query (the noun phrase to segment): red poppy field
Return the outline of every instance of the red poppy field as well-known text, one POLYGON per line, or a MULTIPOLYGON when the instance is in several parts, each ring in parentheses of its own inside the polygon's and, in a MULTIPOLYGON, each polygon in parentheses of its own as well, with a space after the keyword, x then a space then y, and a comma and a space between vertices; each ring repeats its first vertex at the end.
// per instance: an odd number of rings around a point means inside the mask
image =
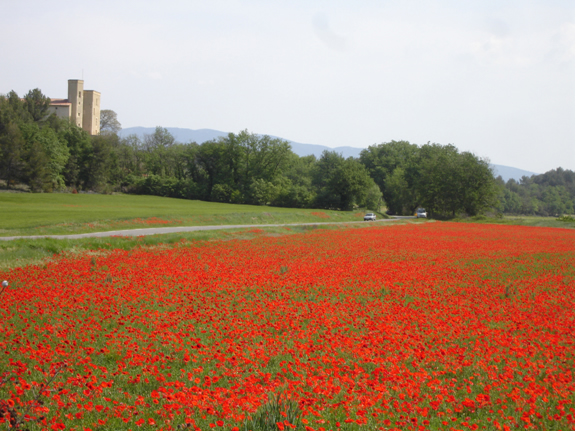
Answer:
POLYGON ((276 237, 259 235, 256 239, 185 243, 174 246, 100 252, 0 273, 11 284, 0 296, 0 429, 150 430, 167 429, 281 429, 374 430, 378 429, 539 430, 574 430, 574 231, 561 229, 446 223, 439 222, 355 229, 318 230, 276 237))

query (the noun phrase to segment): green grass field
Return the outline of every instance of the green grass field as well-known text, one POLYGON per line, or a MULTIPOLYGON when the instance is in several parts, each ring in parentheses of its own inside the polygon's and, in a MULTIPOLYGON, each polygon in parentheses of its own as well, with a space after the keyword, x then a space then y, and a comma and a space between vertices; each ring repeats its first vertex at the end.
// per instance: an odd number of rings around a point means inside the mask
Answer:
MULTIPOLYGON (((50 194, 0 193, 0 237, 36 235, 73 234, 126 229, 176 226, 237 225, 320 222, 341 222, 362 221, 363 210, 349 212, 307 209, 296 209, 214 203, 149 196, 121 195, 50 194)), ((263 227, 263 231, 257 234, 248 228, 227 230, 166 234, 143 237, 112 237, 69 240, 49 239, 24 239, 0 242, 0 269, 5 270, 51 260, 55 254, 118 249, 131 249, 137 247, 152 247, 185 241, 194 242, 214 239, 251 238, 257 235, 282 235, 315 228, 309 227, 263 227)), ((532 217, 507 217, 501 218, 471 218, 458 220, 462 222, 489 223, 574 228, 574 222, 561 222, 554 218, 532 217)), ((429 221, 404 219, 393 223, 425 223, 429 221)), ((326 229, 339 229, 339 226, 322 226, 326 229)), ((368 226, 361 223, 358 228, 368 226)))
POLYGON ((556 217, 530 216, 512 216, 506 215, 499 218, 480 216, 451 220, 457 222, 483 223, 494 224, 517 225, 526 226, 542 227, 563 228, 575 228, 575 221, 563 221, 556 217))
POLYGON ((0 237, 14 236, 85 233, 135 228, 181 226, 202 226, 209 225, 295 223, 306 222, 341 222, 362 220, 363 213, 307 209, 297 209, 218 203, 148 196, 125 195, 0 193, 0 237))
MULTIPOLYGON (((364 212, 360 210, 349 212, 307 209, 297 209, 216 203, 149 196, 121 195, 0 193, 0 237, 38 235, 74 234, 127 229, 180 226, 235 225, 324 222, 339 222, 362 221, 364 212)), ((247 229, 239 229, 154 235, 140 238, 132 237, 120 238, 114 237, 68 240, 47 238, 0 241, 0 269, 5 270, 11 268, 40 263, 62 253, 77 253, 93 250, 130 249, 141 246, 148 247, 185 241, 199 241, 212 239, 251 238, 258 234, 247 229)), ((290 229, 269 227, 264 230, 265 235, 287 234, 312 227, 294 227, 290 229)))

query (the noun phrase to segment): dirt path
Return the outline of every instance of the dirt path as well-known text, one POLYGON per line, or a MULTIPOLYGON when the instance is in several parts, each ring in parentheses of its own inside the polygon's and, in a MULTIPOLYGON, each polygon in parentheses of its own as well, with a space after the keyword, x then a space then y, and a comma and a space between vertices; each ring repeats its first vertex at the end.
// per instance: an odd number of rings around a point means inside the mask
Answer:
MULTIPOLYGON (((327 225, 340 224, 374 223, 375 222, 354 221, 352 222, 318 222, 302 223, 280 224, 233 225, 196 226, 150 228, 119 230, 113 231, 86 233, 80 234, 58 235, 15 236, 7 237, 0 237, 0 240, 33 239, 45 238, 64 239, 76 239, 92 237, 129 236, 142 236, 183 232, 230 229, 251 228, 273 227, 292 226, 327 225)), ((401 218, 394 218, 377 220, 375 223, 390 222, 401 218)), ((414 218, 412 217, 402 217, 405 218, 414 218)))

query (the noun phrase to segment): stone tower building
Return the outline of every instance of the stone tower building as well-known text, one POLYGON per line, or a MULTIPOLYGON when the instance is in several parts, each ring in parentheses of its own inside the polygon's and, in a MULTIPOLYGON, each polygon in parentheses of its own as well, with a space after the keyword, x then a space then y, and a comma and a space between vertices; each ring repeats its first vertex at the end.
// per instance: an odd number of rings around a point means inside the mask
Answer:
POLYGON ((59 117, 72 120, 79 127, 80 127, 91 135, 98 135, 100 132, 100 92, 92 90, 84 90, 84 80, 68 80, 68 99, 51 99, 50 112, 55 114, 59 117))

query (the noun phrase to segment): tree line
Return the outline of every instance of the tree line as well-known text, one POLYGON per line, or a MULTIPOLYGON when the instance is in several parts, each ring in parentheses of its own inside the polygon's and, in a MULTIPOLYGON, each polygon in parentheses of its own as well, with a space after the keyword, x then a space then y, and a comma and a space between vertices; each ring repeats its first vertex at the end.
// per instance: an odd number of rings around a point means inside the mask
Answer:
POLYGON ((566 215, 575 215, 575 175, 574 171, 558 168, 539 175, 524 176, 518 181, 511 179, 505 183, 500 177, 498 180, 500 191, 499 197, 500 209, 503 213, 514 214, 522 214, 546 216, 566 215))
POLYGON ((450 216, 462 214, 476 215, 487 211, 540 213, 574 209, 574 172, 564 170, 562 175, 572 178, 572 206, 557 204, 566 199, 565 182, 524 179, 516 185, 495 178, 488 162, 469 152, 461 152, 452 145, 427 144, 420 146, 404 141, 395 141, 374 145, 362 151, 359 158, 346 158, 333 151, 325 151, 320 157, 295 155, 287 141, 244 131, 204 143, 179 143, 165 128, 157 127, 154 133, 139 137, 135 135, 119 138, 121 127, 113 110, 101 110, 101 135, 91 136, 71 122, 48 114, 49 99, 37 88, 21 98, 14 92, 0 96, 0 177, 8 188, 23 182, 34 192, 47 192, 59 190, 94 191, 101 193, 121 192, 220 202, 265 205, 299 208, 317 208, 349 210, 357 206, 377 210, 384 204, 392 214, 412 214, 417 207, 426 207, 431 214, 450 216), (551 199, 557 203, 555 207, 547 204, 551 199))

